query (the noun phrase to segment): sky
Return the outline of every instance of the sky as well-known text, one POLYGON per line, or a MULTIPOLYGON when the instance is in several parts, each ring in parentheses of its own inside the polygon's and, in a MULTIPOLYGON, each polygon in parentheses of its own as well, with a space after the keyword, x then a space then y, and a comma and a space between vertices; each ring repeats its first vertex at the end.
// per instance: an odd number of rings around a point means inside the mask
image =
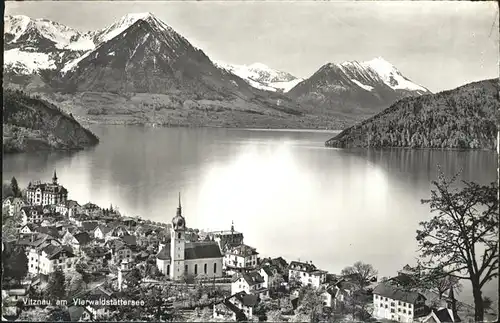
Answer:
POLYGON ((378 57, 382 57, 394 65, 409 79, 435 92, 454 88, 467 83, 499 76, 499 45, 498 8, 495 2, 419 1, 294 1, 174 1, 168 2, 146 1, 9 1, 5 4, 5 14, 22 14, 34 18, 46 18, 83 31, 96 30, 111 24, 127 13, 150 12, 169 25, 195 45, 200 48, 213 60, 236 64, 262 63, 272 68, 288 72, 298 77, 308 78, 324 64, 356 60, 363 61, 378 57))

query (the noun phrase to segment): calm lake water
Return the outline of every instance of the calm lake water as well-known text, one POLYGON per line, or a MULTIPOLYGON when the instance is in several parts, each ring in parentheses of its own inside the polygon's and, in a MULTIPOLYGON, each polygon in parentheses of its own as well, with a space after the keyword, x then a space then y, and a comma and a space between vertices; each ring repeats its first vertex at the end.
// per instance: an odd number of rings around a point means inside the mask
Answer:
MULTIPOLYGON (((496 156, 494 152, 467 151, 391 150, 341 150, 324 148, 324 142, 333 134, 324 132, 219 129, 153 128, 134 126, 95 126, 91 129, 101 138, 101 144, 92 149, 74 153, 23 154, 4 156, 3 167, 4 179, 15 176, 23 187, 35 179, 49 181, 55 168, 60 182, 69 189, 69 197, 83 203, 90 201, 104 207, 114 204, 125 215, 136 215, 156 221, 169 222, 175 214, 179 191, 182 195, 183 210, 188 226, 208 230, 229 229, 233 220, 236 230, 244 232, 246 243, 257 248, 262 256, 282 256, 288 260, 313 261, 318 267, 335 273, 359 260, 373 264, 381 276, 391 276, 406 264, 415 264, 416 250, 415 232, 419 222, 429 217, 429 207, 420 203, 420 199, 430 197, 431 181, 437 177, 437 164, 449 177, 462 169, 461 178, 486 184, 496 179, 496 156)), ((498 300, 496 281, 485 288, 485 294, 498 300)), ((467 284, 460 296, 467 301, 472 300, 470 288, 467 284)))

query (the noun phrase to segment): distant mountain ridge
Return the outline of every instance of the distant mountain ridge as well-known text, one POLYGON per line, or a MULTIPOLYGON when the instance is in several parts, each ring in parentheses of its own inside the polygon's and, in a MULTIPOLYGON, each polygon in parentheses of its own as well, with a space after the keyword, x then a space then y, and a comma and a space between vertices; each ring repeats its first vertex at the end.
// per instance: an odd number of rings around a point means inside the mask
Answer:
POLYGON ((345 130, 324 144, 328 147, 344 148, 361 147, 374 147, 381 148, 388 147, 428 148, 481 149, 496 149, 497 125, 499 121, 499 115, 500 104, 498 96, 498 79, 493 79, 471 83, 452 90, 416 97, 411 97, 402 99, 378 114, 345 130))
POLYGON ((114 122, 151 123, 165 124, 267 127, 318 128, 341 129, 359 119, 373 114, 401 97, 424 93, 426 89, 413 84, 396 70, 380 63, 377 70, 346 63, 339 65, 328 64, 306 81, 259 63, 247 66, 215 63, 200 49, 193 46, 189 41, 151 13, 127 14, 103 29, 83 33, 46 19, 32 19, 25 16, 5 16, 4 83, 35 93, 41 93, 74 108, 80 116, 100 122, 108 122, 108 116, 115 115, 114 122))
POLYGON ((289 73, 273 69, 261 63, 254 63, 250 65, 243 65, 229 64, 221 62, 214 62, 217 66, 226 70, 238 76, 254 87, 257 88, 268 91, 277 92, 275 91, 287 92, 297 84, 304 80, 294 76, 289 73))
POLYGON ((407 78, 394 66, 382 58, 378 57, 369 61, 363 62, 354 61, 337 64, 329 63, 324 65, 309 78, 299 83, 286 94, 302 103, 321 110, 325 113, 351 113, 362 118, 375 114, 403 97, 414 96, 431 93, 428 89, 414 83, 407 78))

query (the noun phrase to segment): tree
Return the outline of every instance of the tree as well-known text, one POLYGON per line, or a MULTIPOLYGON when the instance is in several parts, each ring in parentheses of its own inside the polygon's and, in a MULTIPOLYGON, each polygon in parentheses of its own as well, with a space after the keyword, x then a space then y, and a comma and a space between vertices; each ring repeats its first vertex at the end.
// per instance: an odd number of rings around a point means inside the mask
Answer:
POLYGON ((15 177, 12 177, 10 185, 11 190, 14 197, 21 197, 21 191, 19 187, 18 183, 15 177))
POLYGON ((302 287, 299 293, 299 305, 296 312, 305 314, 309 316, 309 322, 317 322, 324 306, 324 300, 322 295, 323 291, 323 288, 316 289, 309 286, 304 286, 306 287, 302 287))
POLYGON ((455 290, 461 291, 462 290, 462 286, 459 279, 458 278, 453 276, 439 275, 435 281, 436 282, 431 282, 431 287, 433 284, 435 288, 438 293, 439 297, 440 301, 447 290, 448 291, 452 288, 455 290))
POLYGON ((47 293, 49 297, 56 300, 60 299, 64 299, 65 295, 66 295, 65 286, 65 278, 64 274, 58 266, 57 269, 49 275, 49 279, 47 287, 47 293))
POLYGON ((284 320, 282 315, 281 310, 277 310, 273 311, 269 311, 267 314, 267 322, 283 322, 284 320))
POLYGON ((470 280, 472 285, 475 309, 475 321, 484 321, 484 307, 482 295, 482 289, 487 282, 498 276, 498 226, 499 222, 497 192, 496 184, 484 185, 463 181, 464 189, 451 188, 458 175, 447 181, 441 172, 438 180, 433 182, 435 189, 431 191, 431 198, 421 202, 430 205, 431 211, 438 213, 429 220, 420 223, 421 229, 417 230, 417 239, 421 256, 420 265, 426 270, 431 272, 442 272, 453 277, 470 280))
POLYGON ((47 310, 36 307, 28 309, 24 310, 23 310, 17 320, 19 321, 30 322, 47 322, 49 318, 49 314, 47 310))
POLYGON ((492 309, 493 302, 491 298, 489 297, 484 297, 483 300, 483 306, 486 312, 487 311, 492 309))
POLYGON ((14 195, 12 191, 11 187, 8 182, 3 182, 2 185, 2 199, 9 197, 14 195))
POLYGON ((77 271, 75 270, 71 270, 65 274, 66 284, 65 282, 66 289, 68 293, 68 296, 71 296, 76 295, 84 290, 84 286, 83 275, 77 271))
POLYGON ((378 272, 373 267, 371 264, 366 264, 360 261, 351 266, 345 268, 341 271, 341 275, 345 276, 349 276, 357 286, 361 289, 363 289, 370 285, 372 279, 377 277, 378 272))
POLYGON ((131 271, 129 275, 127 277, 128 286, 137 286, 141 280, 142 278, 140 271, 137 267, 134 267, 131 271))
POLYGON ((8 251, 2 252, 2 264, 3 268, 2 277, 5 280, 13 279, 19 283, 26 276, 28 272, 28 259, 25 252, 23 248, 19 246, 14 246, 8 251))

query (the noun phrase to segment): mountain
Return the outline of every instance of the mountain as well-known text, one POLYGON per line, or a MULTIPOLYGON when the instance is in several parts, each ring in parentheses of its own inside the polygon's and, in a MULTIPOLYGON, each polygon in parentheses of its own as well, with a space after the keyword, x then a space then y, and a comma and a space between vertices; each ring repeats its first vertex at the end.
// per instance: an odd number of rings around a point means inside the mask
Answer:
POLYGON ((402 99, 380 113, 356 125, 344 130, 335 137, 326 142, 326 146, 340 148, 363 147, 397 147, 420 148, 494 149, 496 149, 497 125, 498 121, 500 104, 498 97, 498 79, 492 79, 468 84, 455 89, 438 93, 402 99))
POLYGON ((9 72, 21 75, 28 75, 44 70, 56 70, 61 67, 69 61, 81 55, 82 53, 95 47, 90 37, 64 25, 44 19, 32 19, 26 16, 21 15, 4 17, 4 68, 9 72))
POLYGON ((249 65, 241 65, 229 64, 221 62, 215 62, 216 66, 224 69, 238 76, 247 82, 247 83, 256 88, 268 91, 277 92, 287 92, 296 85, 303 80, 294 76, 289 73, 273 69, 261 63, 256 63, 249 65))
POLYGON ((97 144, 99 140, 94 134, 80 125, 71 115, 67 115, 54 105, 39 98, 30 96, 20 91, 5 89, 3 93, 3 149, 5 153, 45 150, 71 150, 80 149, 97 144))
POLYGON ((372 60, 364 62, 353 61, 336 64, 329 63, 323 66, 309 78, 299 83, 286 94, 303 104, 327 114, 336 114, 352 116, 356 116, 360 119, 371 116, 389 106, 399 99, 409 96, 417 96, 432 93, 425 88, 412 82, 407 78, 394 66, 379 56, 372 60))
POLYGON ((42 63, 19 74, 13 67, 13 62, 4 74, 4 79, 9 86, 24 89, 71 108, 76 115, 91 122, 134 123, 149 123, 184 126, 267 127, 338 127, 337 120, 320 118, 314 115, 305 115, 296 102, 280 93, 273 93, 256 89, 239 77, 217 66, 199 49, 191 45, 189 41, 151 13, 127 14, 106 28, 92 32, 80 33, 56 23, 50 23, 51 35, 39 26, 49 24, 46 20, 35 20, 25 17, 7 17, 10 22, 4 37, 9 43, 9 51, 30 51, 31 56, 38 54, 47 59, 42 63))

